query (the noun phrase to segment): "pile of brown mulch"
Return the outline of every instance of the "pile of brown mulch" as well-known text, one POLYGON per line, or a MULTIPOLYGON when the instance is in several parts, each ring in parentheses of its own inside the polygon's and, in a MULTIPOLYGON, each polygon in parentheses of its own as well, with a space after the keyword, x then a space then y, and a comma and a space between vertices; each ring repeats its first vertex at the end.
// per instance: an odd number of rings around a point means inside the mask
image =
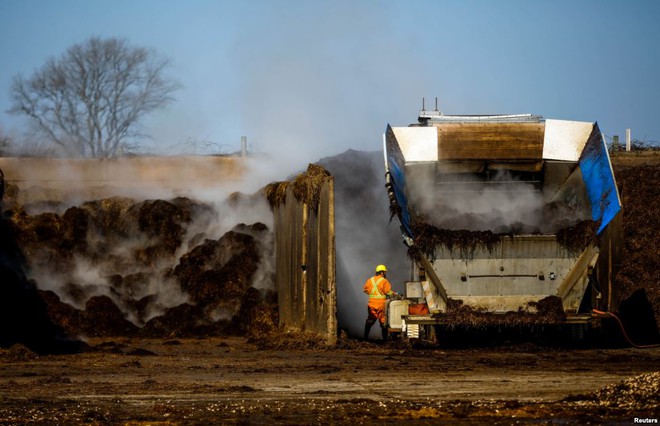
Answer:
POLYGON ((223 301, 235 302, 235 298, 240 298, 251 284, 251 279, 259 266, 260 254, 254 237, 245 233, 230 231, 218 240, 206 240, 181 257, 180 261, 173 271, 173 275, 180 284, 182 289, 189 295, 194 303, 208 305, 219 303, 223 301))
POLYGON ((660 372, 652 372, 639 375, 625 380, 619 383, 604 387, 590 394, 584 395, 576 395, 570 396, 564 400, 573 405, 583 406, 586 409, 593 409, 597 407, 602 407, 613 408, 624 411, 639 411, 639 417, 645 417, 645 414, 650 414, 657 413, 660 405, 660 372))
MULTIPOLYGON (((270 231, 263 223, 240 224, 217 240, 211 239, 204 233, 212 219, 219 214, 211 205, 182 197, 166 200, 137 201, 119 196, 106 199, 90 201, 64 209, 59 205, 52 211, 30 214, 34 206, 26 208, 12 200, 3 205, 6 226, 11 230, 17 253, 24 256, 13 262, 17 268, 24 268, 34 277, 30 285, 42 289, 35 292, 52 322, 69 336, 200 336, 224 333, 246 333, 253 323, 257 333, 277 324, 275 298, 273 290, 256 290, 251 287, 254 276, 261 264, 263 256, 272 254, 270 231), (168 300, 167 293, 172 291, 178 294, 168 300), (236 318, 243 313, 248 319, 236 318), (190 229, 201 230, 194 234, 190 229)), ((241 194, 233 194, 229 201, 240 205, 241 194)))
POLYGON ((481 249, 485 249, 491 251, 500 241, 500 235, 487 231, 450 230, 437 228, 427 222, 417 221, 413 225, 412 229, 415 236, 415 244, 409 248, 409 256, 414 259, 421 254, 431 259, 435 259, 437 247, 444 247, 450 250, 454 250, 459 254, 461 259, 472 259, 476 250, 481 249))
POLYGON ((293 181, 289 181, 273 182, 264 187, 263 192, 272 207, 277 206, 285 201, 288 188, 292 188, 292 193, 297 200, 308 205, 311 210, 316 210, 320 201, 320 194, 322 186, 325 182, 333 180, 333 176, 322 166, 315 164, 309 164, 307 170, 303 173, 296 175, 293 181))
POLYGON ((23 344, 17 343, 6 349, 0 349, 0 361, 7 362, 15 362, 30 361, 38 358, 38 354, 34 352, 23 344))
POLYGON ((597 242, 597 235, 598 223, 591 220, 585 220, 573 225, 560 229, 556 234, 558 244, 566 249, 571 253, 575 254, 579 254, 593 242, 597 242))
POLYGON ((616 284, 621 288, 623 300, 622 307, 625 312, 625 300, 642 294, 646 297, 655 318, 656 326, 660 329, 660 249, 660 219, 660 164, 645 165, 634 167, 618 166, 615 160, 614 165, 615 174, 623 206, 623 221, 624 243, 621 267, 615 278, 616 284))
MULTIPOLYGON (((461 259, 469 260, 473 258, 476 251, 482 249, 487 250, 491 252, 500 241, 502 237, 513 235, 513 233, 494 233, 490 231, 453 230, 438 228, 421 218, 413 222, 412 229, 415 239, 415 245, 409 248, 409 256, 413 259, 420 255, 424 255, 431 259, 435 259, 437 247, 443 247, 455 252, 461 259)), ((566 227, 557 231, 556 235, 558 244, 572 253, 579 253, 592 242, 596 240, 597 223, 588 219, 566 227)))

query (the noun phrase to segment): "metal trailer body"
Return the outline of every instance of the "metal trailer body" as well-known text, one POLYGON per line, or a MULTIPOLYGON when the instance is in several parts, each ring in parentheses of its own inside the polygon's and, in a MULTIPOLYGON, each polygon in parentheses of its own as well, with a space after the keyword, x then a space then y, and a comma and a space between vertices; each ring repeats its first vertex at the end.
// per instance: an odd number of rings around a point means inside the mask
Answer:
POLYGON ((442 229, 461 230, 465 219, 475 217, 472 230, 491 231, 499 238, 488 247, 478 247, 468 251, 461 247, 436 246, 434 256, 422 255, 414 262, 412 279, 420 284, 430 311, 430 315, 405 315, 391 319, 405 331, 410 326, 441 323, 449 299, 455 299, 482 312, 533 311, 535 303, 549 296, 559 296, 568 323, 587 322, 592 319, 592 309, 613 310, 618 307, 618 295, 612 283, 621 253, 621 203, 605 142, 596 123, 545 119, 532 114, 473 116, 444 115, 438 111, 421 111, 417 124, 404 127, 388 127, 383 137, 387 187, 392 211, 399 217, 404 241, 411 247, 417 242, 413 227, 416 220, 441 221, 442 229), (583 246, 567 248, 558 238, 556 230, 547 226, 560 213, 563 217, 557 223, 570 225, 584 221, 595 221, 597 237, 583 246), (519 229, 516 223, 489 228, 489 217, 501 209, 507 216, 539 214, 537 230, 519 229), (536 202, 540 208, 525 211, 517 208, 513 199, 526 197, 536 202))

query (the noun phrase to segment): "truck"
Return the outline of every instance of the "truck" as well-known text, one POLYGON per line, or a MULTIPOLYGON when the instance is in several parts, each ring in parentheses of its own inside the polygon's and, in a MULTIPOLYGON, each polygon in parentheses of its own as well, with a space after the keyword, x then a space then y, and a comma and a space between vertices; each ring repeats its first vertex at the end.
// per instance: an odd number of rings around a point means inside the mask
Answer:
POLYGON ((477 324, 559 324, 570 330, 574 338, 581 339, 589 328, 598 325, 599 313, 618 309, 619 295, 614 280, 622 252, 622 206, 604 137, 596 122, 557 120, 531 114, 471 115, 445 115, 436 108, 431 111, 421 110, 416 123, 403 127, 387 126, 383 138, 385 181, 392 219, 398 218, 403 241, 407 245, 411 268, 404 299, 389 301, 387 308, 387 324, 390 333, 413 339, 432 338, 437 327, 477 324))

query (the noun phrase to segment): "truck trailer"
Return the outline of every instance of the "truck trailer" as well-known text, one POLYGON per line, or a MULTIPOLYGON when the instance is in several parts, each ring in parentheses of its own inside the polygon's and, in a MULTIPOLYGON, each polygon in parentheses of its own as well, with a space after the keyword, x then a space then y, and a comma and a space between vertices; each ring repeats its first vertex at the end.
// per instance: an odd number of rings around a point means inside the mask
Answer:
POLYGON ((589 327, 598 323, 598 312, 609 312, 618 309, 619 297, 614 281, 622 249, 622 207, 606 144, 597 123, 549 119, 530 114, 486 115, 446 115, 437 110, 427 111, 422 109, 416 123, 403 127, 387 126, 383 139, 385 162, 385 186, 388 193, 392 218, 397 217, 411 263, 410 279, 405 284, 405 298, 388 303, 388 326, 391 333, 400 333, 409 338, 428 338, 437 325, 467 325, 478 318, 492 324, 524 320, 531 324, 565 324, 579 337, 589 327))

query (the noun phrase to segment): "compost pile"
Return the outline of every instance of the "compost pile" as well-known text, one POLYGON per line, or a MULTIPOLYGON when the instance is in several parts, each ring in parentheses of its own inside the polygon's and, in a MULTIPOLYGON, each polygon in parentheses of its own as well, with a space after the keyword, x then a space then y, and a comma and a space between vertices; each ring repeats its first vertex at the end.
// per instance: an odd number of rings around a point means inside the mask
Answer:
POLYGON ((263 190, 272 208, 274 208, 285 201, 288 187, 291 187, 294 197, 298 200, 307 204, 310 210, 314 211, 318 209, 322 185, 330 179, 330 173, 321 166, 314 164, 309 164, 306 172, 296 175, 293 181, 288 181, 274 182, 267 185, 263 190))
POLYGON ((625 410, 644 412, 650 410, 655 410, 660 404, 660 372, 653 372, 639 375, 625 380, 619 383, 607 386, 587 395, 577 395, 566 398, 567 402, 589 409, 600 407, 612 408, 624 411, 625 410))
POLYGON ((408 253, 411 259, 417 259, 421 254, 431 259, 436 257, 436 250, 441 246, 446 248, 451 251, 455 249, 459 252, 462 259, 472 259, 477 250, 484 249, 492 252, 493 248, 500 242, 500 235, 489 231, 450 230, 438 228, 423 220, 415 220, 412 226, 412 230, 415 236, 415 244, 409 247, 408 253))
MULTIPOLYGON (((656 325, 660 329, 660 258, 660 222, 658 218, 660 214, 660 165, 657 160, 654 164, 634 167, 619 165, 615 156, 613 162, 615 174, 623 206, 623 219, 624 243, 621 267, 616 277, 616 282, 621 287, 623 300, 630 300, 641 299, 646 302, 645 307, 653 312, 647 314, 655 317, 656 325)), ((636 303, 634 309, 639 310, 640 305, 636 303)), ((622 309, 627 308, 624 301, 622 309)))
POLYGON ((3 224, 13 242, 14 263, 21 263, 26 272, 20 287, 33 289, 55 327, 70 337, 92 336, 199 337, 222 334, 248 335, 266 333, 277 324, 273 271, 264 271, 263 264, 274 252, 272 233, 264 223, 238 224, 218 237, 218 218, 225 216, 241 217, 237 204, 251 206, 243 200, 255 198, 233 194, 227 204, 214 205, 183 197, 166 200, 139 200, 117 197, 85 202, 77 206, 47 205, 52 210, 31 214, 27 211, 44 210, 44 203, 37 207, 19 205, 5 193, 3 205, 3 224))

